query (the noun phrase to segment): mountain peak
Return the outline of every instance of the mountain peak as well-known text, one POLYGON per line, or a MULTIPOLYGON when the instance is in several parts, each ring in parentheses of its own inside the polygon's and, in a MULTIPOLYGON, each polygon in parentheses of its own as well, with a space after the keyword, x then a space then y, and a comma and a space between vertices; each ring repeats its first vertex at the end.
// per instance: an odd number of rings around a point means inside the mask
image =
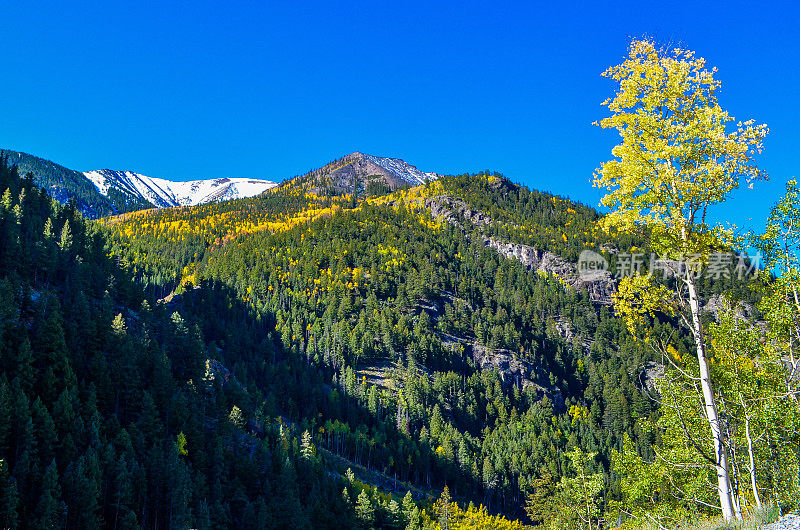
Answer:
POLYGON ((289 187, 299 187, 312 191, 338 194, 347 193, 361 189, 369 193, 370 187, 392 190, 412 186, 420 185, 438 178, 438 174, 431 172, 423 172, 413 165, 401 159, 371 155, 360 151, 355 151, 317 169, 288 181, 284 184, 289 187))

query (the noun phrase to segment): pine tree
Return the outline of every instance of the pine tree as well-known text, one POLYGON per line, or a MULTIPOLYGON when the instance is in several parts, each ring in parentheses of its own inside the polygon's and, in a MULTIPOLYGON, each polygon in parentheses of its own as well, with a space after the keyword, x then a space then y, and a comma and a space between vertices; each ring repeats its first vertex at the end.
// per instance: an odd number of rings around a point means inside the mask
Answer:
POLYGON ((436 513, 438 522, 442 530, 450 530, 452 526, 453 511, 452 500, 450 495, 448 486, 446 484, 441 494, 434 506, 434 512, 436 513))
POLYGON ((373 527, 375 516, 375 510, 370 499, 365 490, 362 489, 358 495, 355 508, 356 514, 362 528, 368 529, 373 527))
POLYGON ((73 239, 72 232, 69 224, 69 220, 66 220, 61 231, 59 240, 58 245, 61 250, 65 252, 69 251, 72 245, 73 239))
POLYGON ((234 405, 231 410, 228 418, 231 423, 238 428, 242 429, 245 425, 245 419, 243 414, 241 410, 238 406, 234 405))
POLYGON ((13 402, 10 393, 10 389, 4 374, 0 374, 0 455, 6 455, 11 447, 11 436, 14 418, 13 411, 13 402))
POLYGON ((38 396, 31 407, 34 432, 36 438, 40 458, 43 463, 49 462, 55 457, 55 453, 58 448, 57 431, 54 423, 47 409, 38 396))
POLYGON ((43 529, 56 529, 62 527, 61 496, 61 492, 56 464, 54 459, 47 468, 42 479, 41 494, 38 501, 35 513, 36 523, 37 527, 43 529))
POLYGON ((391 528, 397 529, 401 529, 405 527, 404 521, 404 517, 400 506, 395 499, 391 499, 388 505, 387 511, 388 525, 391 528))
POLYGON ((192 483, 189 469, 183 459, 179 458, 177 451, 170 451, 168 458, 169 481, 170 523, 170 528, 187 528, 191 527, 192 519, 191 500, 192 502, 192 483))
POLYGON ((8 466, 5 460, 0 459, 0 528, 16 529, 18 525, 18 510, 19 496, 18 494, 16 480, 11 477, 9 473, 8 466))
POLYGON ((12 473, 18 482, 18 490, 24 501, 29 497, 35 498, 31 491, 35 488, 34 484, 39 484, 41 470, 39 466, 38 448, 32 416, 30 402, 26 394, 22 393, 14 380, 11 386, 11 395, 15 398, 12 407, 12 444, 9 454, 14 457, 12 473))
POLYGON ((300 450, 301 458, 307 461, 311 461, 315 459, 316 453, 316 449, 312 441, 311 435, 309 431, 305 430, 302 435, 301 442, 301 446, 300 450))
POLYGON ((61 312, 58 308, 53 308, 49 313, 41 327, 34 336, 36 340, 35 349, 37 360, 37 370, 42 376, 38 386, 39 393, 48 403, 52 403, 62 390, 72 388, 77 384, 70 363, 70 353, 67 347, 64 331, 64 322, 61 312))
MULTIPOLYGON (((113 511, 113 526, 118 529, 129 529, 138 528, 136 514, 132 509, 133 498, 134 494, 132 479, 128 464, 124 455, 120 455, 114 464, 114 471, 112 477, 113 490, 111 504, 113 511)), ((108 524, 112 523, 111 519, 108 524)))
POLYGON ((99 460, 94 448, 89 448, 85 454, 68 465, 63 476, 63 490, 64 498, 69 500, 69 506, 73 509, 68 512, 70 522, 79 528, 96 528, 102 526, 102 518, 99 500, 101 496, 101 481, 102 477, 99 460))
POLYGON ((527 499, 525 510, 531 520, 535 523, 540 524, 544 523, 554 515, 559 509, 556 493, 558 488, 558 483, 547 469, 544 469, 540 476, 532 479, 529 487, 530 493, 527 499))
POLYGON ((30 393, 33 388, 35 380, 35 376, 33 355, 31 345, 26 333, 17 350, 14 367, 20 388, 26 393, 30 393))

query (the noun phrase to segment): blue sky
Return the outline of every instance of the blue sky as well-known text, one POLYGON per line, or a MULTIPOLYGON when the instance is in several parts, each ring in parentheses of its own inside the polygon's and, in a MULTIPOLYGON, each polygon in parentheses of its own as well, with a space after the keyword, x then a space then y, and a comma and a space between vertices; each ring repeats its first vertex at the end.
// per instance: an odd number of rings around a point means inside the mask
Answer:
POLYGON ((681 42, 718 67, 723 86, 721 102, 735 117, 769 123, 771 130, 760 165, 770 173, 771 181, 741 192, 721 216, 730 221, 758 225, 791 176, 800 176, 797 144, 800 139, 800 10, 792 3, 603 2, 596 5, 523 2, 363 2, 195 2, 16 2, 4 5, 0 26, 5 82, 0 83, 3 117, 0 123, 0 146, 37 154, 78 170, 102 168, 125 169, 177 180, 221 176, 284 179, 353 151, 403 158, 424 170, 451 173, 493 169, 529 186, 559 193, 596 206, 600 193, 590 187, 592 170, 608 157, 617 137, 590 124, 604 115, 600 104, 614 87, 598 74, 623 58, 629 38, 648 35, 662 41, 681 42))

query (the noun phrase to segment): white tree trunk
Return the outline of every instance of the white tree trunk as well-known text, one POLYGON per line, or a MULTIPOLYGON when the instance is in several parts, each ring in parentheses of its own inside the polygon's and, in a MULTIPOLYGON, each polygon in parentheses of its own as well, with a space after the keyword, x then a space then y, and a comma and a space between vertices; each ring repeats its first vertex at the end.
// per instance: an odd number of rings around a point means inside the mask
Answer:
POLYGON ((727 448, 724 441, 707 361, 705 354, 704 341, 700 319, 699 302, 695 282, 691 272, 687 271, 686 282, 689 294, 689 302, 692 320, 692 331, 695 338, 700 375, 700 381, 703 397, 705 414, 708 420, 714 445, 716 461, 717 486, 723 517, 727 520, 731 520, 737 515, 734 507, 730 477, 727 448))
POLYGON ((745 414, 745 429, 748 451, 752 492, 757 509, 762 509, 762 504, 758 490, 757 483, 753 442, 750 429, 750 418, 748 414, 745 414))

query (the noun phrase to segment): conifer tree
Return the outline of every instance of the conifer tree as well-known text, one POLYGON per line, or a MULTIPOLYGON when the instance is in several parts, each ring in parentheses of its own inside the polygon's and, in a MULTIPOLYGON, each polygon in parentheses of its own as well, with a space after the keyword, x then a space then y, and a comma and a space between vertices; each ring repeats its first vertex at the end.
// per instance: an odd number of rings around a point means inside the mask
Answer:
POLYGON ((113 520, 109 521, 115 528, 122 529, 130 529, 137 528, 137 519, 136 514, 132 507, 134 495, 133 486, 133 479, 125 455, 120 455, 114 464, 114 472, 112 476, 113 489, 111 505, 113 512, 113 520))
POLYGON ((436 513, 438 522, 442 530, 450 530, 452 527, 454 513, 453 512, 452 500, 450 495, 448 486, 446 484, 440 496, 437 500, 434 506, 434 512, 436 513))
POLYGON ((35 380, 34 360, 30 342, 26 333, 25 334, 17 350, 13 368, 15 371, 19 386, 25 393, 30 393, 33 388, 35 380))
POLYGON ((394 498, 388 503, 387 514, 387 523, 390 528, 401 529, 405 527, 403 514, 400 506, 394 498))
POLYGON ((70 250, 72 244, 73 238, 71 229, 69 224, 69 220, 66 220, 61 231, 58 245, 61 250, 65 252, 70 250))
POLYGON ((373 527, 373 525, 375 518, 375 510, 369 497, 364 489, 362 489, 357 497, 355 508, 357 517, 362 528, 368 529, 373 527))
MULTIPOLYGON (((0 454, 7 455, 12 445, 11 437, 13 425, 12 423, 14 418, 13 404, 10 387, 4 374, 0 374, 0 454)), ((18 383, 15 387, 19 388, 18 383)))
POLYGON ((302 435, 300 451, 301 457, 302 458, 307 461, 314 461, 316 454, 316 449, 312 441, 311 435, 309 431, 305 430, 302 435))
POLYGON ((18 517, 18 513, 19 493, 18 495, 16 480, 10 476, 7 462, 0 458, 0 527, 12 529, 16 529, 19 521, 18 517))
POLYGON ((44 529, 56 529, 62 527, 61 495, 61 491, 56 464, 54 460, 47 467, 42 478, 41 491, 36 507, 35 515, 36 519, 36 527, 44 529))

